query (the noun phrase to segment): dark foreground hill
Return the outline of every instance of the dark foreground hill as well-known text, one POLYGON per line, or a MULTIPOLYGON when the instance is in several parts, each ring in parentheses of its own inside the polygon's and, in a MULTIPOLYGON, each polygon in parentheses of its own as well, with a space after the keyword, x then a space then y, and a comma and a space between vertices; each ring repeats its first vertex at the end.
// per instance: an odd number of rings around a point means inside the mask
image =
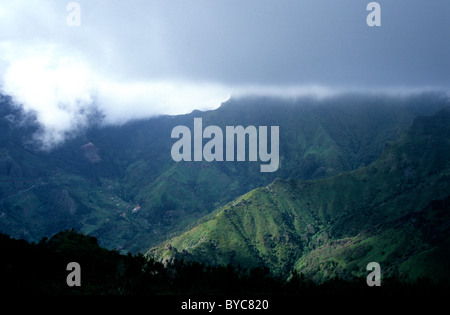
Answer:
MULTIPOLYGON (((308 298, 340 297, 353 300, 358 298, 397 297, 416 295, 424 301, 429 297, 437 298, 450 293, 448 284, 431 282, 428 278, 412 283, 407 283, 391 278, 384 278, 382 287, 369 287, 364 280, 347 281, 337 278, 318 284, 305 277, 294 274, 288 280, 273 276, 266 268, 247 269, 230 266, 210 266, 200 263, 175 261, 171 264, 164 265, 141 255, 125 255, 99 247, 94 237, 84 235, 71 231, 62 231, 49 239, 45 238, 36 243, 13 239, 6 235, 0 233, 0 249, 2 256, 0 263, 0 292, 3 298, 1 303, 11 303, 10 296, 15 296, 19 298, 13 305, 22 309, 25 305, 16 304, 25 299, 31 308, 38 306, 43 295, 145 295, 159 296, 154 299, 132 301, 162 306, 166 309, 180 310, 181 301, 178 305, 175 299, 163 299, 163 295, 168 296, 181 296, 184 302, 188 298, 195 299, 194 295, 211 296, 241 297, 272 300, 267 296, 283 296, 290 299, 282 300, 294 306, 301 299, 303 304, 311 302, 308 298), (80 267, 80 286, 69 286, 66 281, 73 269, 66 269, 70 262, 77 262, 80 267)), ((97 299, 87 301, 100 303, 103 308, 111 306, 112 300, 97 299)), ((54 308, 57 301, 52 300, 45 307, 54 308)), ((79 300, 73 307, 86 300, 79 300)), ((82 306, 92 307, 92 303, 82 306)), ((131 302, 125 299, 123 303, 131 302)), ((70 299, 69 304, 75 302, 70 299)))

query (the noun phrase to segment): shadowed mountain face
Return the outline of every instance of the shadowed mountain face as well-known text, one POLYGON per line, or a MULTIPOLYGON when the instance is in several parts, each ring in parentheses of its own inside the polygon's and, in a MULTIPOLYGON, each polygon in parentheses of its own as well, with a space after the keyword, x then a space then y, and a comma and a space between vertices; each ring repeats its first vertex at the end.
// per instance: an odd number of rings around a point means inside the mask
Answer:
MULTIPOLYGON (((241 259, 239 255, 257 257, 258 263, 267 263, 277 270, 284 271, 294 266, 302 267, 298 260, 326 241, 338 237, 353 237, 363 229, 371 227, 390 213, 374 214, 368 210, 362 210, 372 223, 362 226, 358 220, 351 223, 342 211, 355 215, 355 205, 343 197, 351 195, 367 199, 354 201, 359 208, 367 208, 366 202, 375 196, 380 204, 396 199, 399 204, 403 201, 390 195, 383 202, 385 193, 403 195, 401 188, 384 184, 384 177, 372 168, 363 168, 378 158, 393 170, 389 176, 393 178, 401 173, 402 179, 411 185, 419 178, 435 178, 419 171, 417 166, 427 160, 445 167, 445 157, 438 154, 423 157, 423 160, 417 161, 414 152, 404 155, 391 150, 398 147, 385 147, 386 143, 398 139, 404 130, 411 126, 407 139, 422 139, 420 118, 411 125, 417 116, 431 115, 449 104, 447 98, 439 94, 424 94, 409 97, 346 95, 319 100, 306 98, 292 100, 262 97, 231 99, 216 110, 179 116, 164 116, 133 122, 121 126, 100 127, 98 122, 90 129, 69 138, 63 145, 45 153, 36 149, 32 141, 33 135, 40 127, 32 124, 32 118, 23 123, 21 114, 3 97, 0 106, 0 231, 15 237, 35 241, 63 230, 73 228, 98 239, 100 245, 126 252, 144 251, 217 215, 225 216, 222 210, 242 207, 250 199, 259 215, 246 221, 233 221, 233 211, 229 215, 229 238, 235 229, 241 231, 239 245, 247 248, 241 251, 236 249, 232 261, 253 261, 255 258, 241 259), (204 127, 215 124, 224 130, 226 126, 280 126, 280 164, 276 173, 260 173, 260 162, 173 162, 170 152, 176 140, 171 138, 171 129, 181 124, 193 130, 194 118, 202 118, 204 127), (292 191, 288 206, 274 197, 292 191), (254 226, 255 234, 245 234, 242 225, 254 226), (303 189, 313 189, 308 194, 315 200, 305 202, 303 189), (277 225, 278 232, 264 230, 272 225, 277 225), (350 178, 361 176, 366 178, 362 185, 358 178, 353 181, 350 178), (249 244, 263 243, 264 250, 249 244), (309 215, 295 215, 296 208, 309 215), (346 176, 344 182, 338 181, 339 176, 346 176), (272 215, 280 217, 270 223, 272 215), (311 187, 290 189, 284 187, 311 187)), ((410 201, 415 210, 420 205, 424 210, 431 200, 445 197, 432 194, 410 201)), ((431 155, 436 144, 428 141, 418 150, 431 155)), ((215 252, 210 258, 212 262, 228 261, 227 256, 215 252)), ((228 253, 235 239, 218 246, 228 253)), ((215 226, 209 227, 215 233, 221 233, 215 226)))
POLYGON ((450 281, 450 275, 447 268, 450 261, 450 207, 450 106, 429 117, 417 117, 410 128, 403 132, 397 140, 387 144, 381 156, 368 166, 334 176, 312 180, 277 179, 268 186, 255 189, 219 209, 209 220, 151 250, 149 254, 161 260, 170 260, 177 258, 202 261, 211 264, 238 264, 249 267, 268 266, 274 273, 286 275, 294 268, 318 281, 322 281, 337 276, 343 278, 361 277, 367 273, 366 266, 371 261, 379 262, 383 269, 383 275, 411 280, 422 277, 450 281))

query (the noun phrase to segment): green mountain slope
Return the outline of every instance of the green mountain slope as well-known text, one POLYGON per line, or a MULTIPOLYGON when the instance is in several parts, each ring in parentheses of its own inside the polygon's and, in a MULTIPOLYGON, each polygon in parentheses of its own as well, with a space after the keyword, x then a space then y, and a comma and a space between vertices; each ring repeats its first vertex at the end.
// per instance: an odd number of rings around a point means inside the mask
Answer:
POLYGON ((277 178, 310 179, 324 178, 355 169, 373 162, 381 153, 386 142, 396 139, 401 131, 408 127, 417 115, 429 115, 448 104, 448 98, 439 93, 416 95, 407 97, 344 95, 319 100, 310 98, 286 99, 255 97, 229 100, 216 110, 203 112, 195 111, 187 115, 165 116, 130 122, 124 125, 104 127, 99 124, 69 139, 61 146, 49 152, 38 151, 30 141, 38 126, 20 123, 21 113, 12 107, 8 98, 0 98, 0 231, 15 237, 35 241, 63 230, 73 228, 96 237, 102 246, 126 252, 143 251, 197 224, 205 215, 257 187, 267 186, 277 178), (280 126, 280 167, 276 173, 259 173, 259 162, 174 162, 169 153, 174 140, 170 136, 172 128, 178 125, 192 126, 194 117, 202 117, 204 126, 213 125, 221 126, 280 126))
POLYGON ((407 131, 396 141, 386 145, 381 157, 368 166, 327 178, 312 180, 286 180, 278 179, 268 186, 255 189, 217 210, 215 216, 190 230, 153 249, 148 253, 163 261, 175 258, 193 259, 213 264, 240 264, 246 266, 268 266, 274 273, 287 274, 294 268, 319 280, 334 276, 351 277, 366 274, 365 265, 371 261, 379 261, 386 275, 416 278, 422 276, 448 277, 448 272, 436 274, 436 270, 445 269, 449 262, 450 216, 448 199, 450 194, 450 109, 447 108, 430 117, 418 117, 407 131))

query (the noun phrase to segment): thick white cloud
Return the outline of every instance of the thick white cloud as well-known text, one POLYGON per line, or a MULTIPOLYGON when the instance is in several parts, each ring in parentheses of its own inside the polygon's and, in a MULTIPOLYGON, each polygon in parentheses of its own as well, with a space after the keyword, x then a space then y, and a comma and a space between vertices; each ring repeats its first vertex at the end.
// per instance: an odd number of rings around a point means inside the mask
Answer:
POLYGON ((203 84, 178 81, 174 80, 160 81, 148 80, 144 81, 124 80, 108 77, 107 73, 95 72, 95 68, 79 56, 69 54, 62 51, 55 45, 34 47, 18 47, 14 45, 3 43, 2 49, 5 62, 2 89, 3 93, 12 96, 17 105, 22 107, 25 112, 35 113, 37 121, 42 127, 42 131, 36 136, 46 150, 63 141, 65 137, 87 125, 89 116, 94 110, 100 111, 104 116, 104 120, 99 123, 114 124, 120 124, 132 119, 138 119, 163 114, 177 114, 186 113, 196 109, 210 109, 217 108, 221 103, 230 97, 230 89, 217 84, 207 83, 203 84))

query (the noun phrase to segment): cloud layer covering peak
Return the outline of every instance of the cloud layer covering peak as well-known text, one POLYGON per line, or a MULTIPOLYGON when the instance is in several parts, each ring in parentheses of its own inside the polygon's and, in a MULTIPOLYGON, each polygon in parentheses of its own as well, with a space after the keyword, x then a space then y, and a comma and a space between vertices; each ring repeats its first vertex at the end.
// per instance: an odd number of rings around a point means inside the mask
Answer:
POLYGON ((344 1, 322 0, 313 1, 229 0, 158 1, 88 0, 76 1, 80 9, 80 26, 69 26, 66 19, 74 12, 68 7, 69 1, 10 0, 0 2, 0 92, 9 96, 27 113, 33 113, 42 130, 36 137, 47 149, 64 141, 67 136, 86 126, 92 112, 101 112, 105 124, 119 124, 127 121, 162 114, 181 114, 197 109, 213 109, 232 96, 262 94, 293 97, 308 94, 322 96, 350 90, 379 91, 414 91, 422 89, 447 89, 450 85, 450 2, 446 0, 424 1, 417 0, 379 1, 382 9, 382 27, 369 27, 366 23, 368 1, 344 1))

